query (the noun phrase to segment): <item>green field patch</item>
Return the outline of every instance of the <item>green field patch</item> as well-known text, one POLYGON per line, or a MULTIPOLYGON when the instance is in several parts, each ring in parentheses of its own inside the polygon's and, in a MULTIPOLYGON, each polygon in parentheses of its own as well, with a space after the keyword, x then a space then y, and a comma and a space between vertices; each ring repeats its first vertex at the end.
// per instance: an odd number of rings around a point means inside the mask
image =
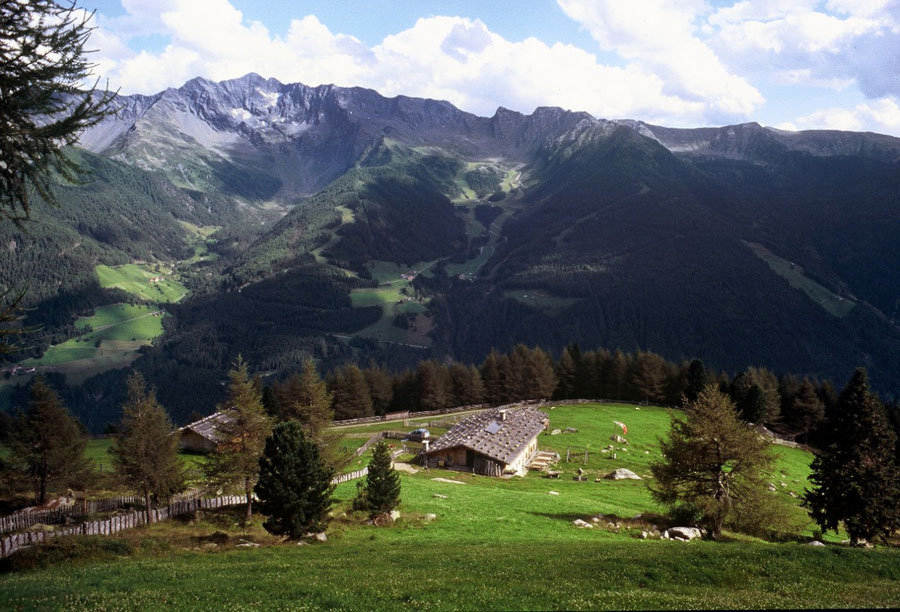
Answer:
POLYGON ((375 261, 367 264, 372 277, 379 283, 379 287, 355 289, 351 292, 351 300, 354 307, 382 306, 382 316, 377 322, 359 331, 356 335, 386 342, 423 347, 431 346, 431 338, 427 335, 431 328, 431 319, 423 314, 428 308, 415 294, 410 278, 420 274, 426 275, 433 274, 430 269, 436 262, 421 262, 412 266, 404 266, 391 262, 375 261), (407 329, 395 325, 396 316, 405 314, 418 315, 407 329))
POLYGON ((835 317, 843 318, 848 315, 857 304, 852 299, 839 296, 805 275, 802 267, 776 255, 760 244, 745 241, 745 244, 777 274, 786 280, 791 287, 801 290, 812 300, 835 317))
POLYGON ((581 298, 566 298, 554 296, 546 291, 537 289, 533 289, 523 290, 517 289, 515 290, 507 290, 503 292, 504 297, 513 299, 523 304, 546 312, 549 314, 556 314, 580 301, 581 298))
POLYGON ((125 367, 137 358, 139 349, 163 333, 162 320, 166 313, 154 305, 115 304, 96 308, 92 316, 79 318, 74 324, 77 329, 84 330, 90 326, 91 330, 81 336, 50 347, 40 359, 28 359, 21 362, 24 367, 34 367, 41 371, 63 372, 71 383, 79 383, 94 375, 110 369, 125 367))
POLYGON ((172 270, 164 266, 159 266, 159 271, 144 264, 126 264, 112 267, 104 265, 99 265, 94 268, 102 288, 119 288, 144 300, 156 302, 176 302, 183 298, 188 292, 187 288, 172 276, 172 270))

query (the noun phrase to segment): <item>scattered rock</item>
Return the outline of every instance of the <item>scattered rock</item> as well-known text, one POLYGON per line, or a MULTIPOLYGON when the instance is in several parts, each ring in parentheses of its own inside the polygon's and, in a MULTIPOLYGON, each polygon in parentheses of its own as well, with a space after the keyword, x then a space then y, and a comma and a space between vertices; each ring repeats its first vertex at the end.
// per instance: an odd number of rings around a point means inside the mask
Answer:
POLYGON ((213 542, 206 542, 201 545, 201 549, 206 550, 210 550, 217 549, 219 545, 213 542))
POLYGON ((573 521, 573 523, 576 527, 583 528, 592 528, 595 527, 591 524, 581 519, 577 519, 573 521))
POLYGON ((391 521, 395 521, 400 518, 401 514, 398 510, 392 510, 390 513, 391 521))
POLYGON ((642 518, 643 517, 642 513, 639 513, 633 516, 633 520, 638 520, 642 518))
POLYGON ((774 484, 772 484, 770 483, 767 488, 768 488, 768 491, 773 492, 775 492, 777 489, 774 484))
POLYGON ((600 519, 601 518, 594 516, 596 517, 592 517, 591 522, 594 523, 599 523, 600 519))
POLYGON ((618 449, 624 452, 627 452, 628 449, 623 447, 621 447, 618 449))
POLYGON ((623 468, 618 468, 606 476, 607 479, 617 480, 626 479, 642 480, 642 478, 633 472, 627 469, 623 468))
POLYGON ((304 541, 299 541, 298 543, 297 541, 297 546, 308 546, 309 544, 308 542, 304 541))
POLYGON ((613 453, 611 457, 611 458, 615 460, 616 458, 617 460, 617 454, 615 453, 613 453))
POLYGON ((780 486, 783 487, 787 487, 787 484, 784 482, 780 482, 780 486))
POLYGON ((650 451, 649 450, 645 450, 644 453, 648 455, 650 454, 650 451))
POLYGON ((391 513, 382 513, 373 518, 373 525, 379 527, 392 525, 394 521, 391 513))
POLYGON ((448 496, 443 494, 437 493, 436 493, 432 495, 434 496, 432 497, 442 499, 447 499, 448 497, 448 496))
POLYGON ((641 539, 646 539, 649 537, 649 533, 647 531, 643 530, 642 529, 640 536, 641 539))
POLYGON ((602 482, 603 479, 601 478, 595 478, 595 482, 602 482))
POLYGON ((606 453, 610 452, 609 451, 608 449, 601 449, 601 451, 600 452, 605 454, 606 453))
POLYGON ((793 492, 791 491, 787 493, 793 498, 795 498, 798 496, 793 492))
POLYGON ((578 429, 573 427, 568 427, 565 429, 565 433, 577 433, 578 431, 578 429))
POLYGON ((244 543, 237 544, 236 547, 252 548, 256 548, 260 546, 260 544, 252 542, 242 542, 244 543))
POLYGON ((467 483, 461 481, 448 479, 444 478, 436 477, 431 480, 435 481, 454 484, 465 484, 467 483))
POLYGON ((609 450, 613 450, 615 449, 614 445, 608 445, 607 448, 609 450))
POLYGON ((430 513, 425 515, 424 519, 429 522, 435 520, 437 517, 437 515, 433 513, 430 513))
POLYGON ((559 494, 559 492, 555 491, 549 491, 548 494, 550 495, 554 495, 558 496, 559 494))
POLYGON ((701 537, 701 533, 700 529, 693 527, 674 527, 666 530, 663 535, 664 538, 668 539, 684 541, 689 541, 701 537))
POLYGON ((624 443, 627 443, 627 439, 617 434, 612 435, 609 439, 620 444, 624 443))
POLYGON ((636 406, 633 408, 636 410, 640 410, 640 407, 636 406))
POLYGON ((807 544, 810 546, 823 547, 826 545, 822 542, 817 540, 812 541, 807 544))
POLYGON ((558 435, 562 433, 563 432, 559 429, 553 429, 550 433, 551 437, 553 435, 558 435))

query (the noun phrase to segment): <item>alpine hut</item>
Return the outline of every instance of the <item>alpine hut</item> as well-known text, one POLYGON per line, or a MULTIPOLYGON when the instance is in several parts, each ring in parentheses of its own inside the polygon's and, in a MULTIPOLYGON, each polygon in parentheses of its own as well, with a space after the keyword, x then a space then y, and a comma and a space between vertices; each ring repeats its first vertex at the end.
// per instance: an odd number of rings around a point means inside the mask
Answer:
POLYGON ((229 421, 231 417, 224 412, 220 411, 178 429, 180 434, 179 445, 183 451, 205 453, 215 450, 218 440, 218 425, 229 421))
POLYGON ((429 467, 445 467, 453 469, 466 469, 479 474, 491 476, 525 475, 528 463, 537 451, 538 435, 550 424, 547 415, 534 407, 522 407, 484 411, 463 419, 431 445, 428 451, 424 453, 424 463, 429 467))

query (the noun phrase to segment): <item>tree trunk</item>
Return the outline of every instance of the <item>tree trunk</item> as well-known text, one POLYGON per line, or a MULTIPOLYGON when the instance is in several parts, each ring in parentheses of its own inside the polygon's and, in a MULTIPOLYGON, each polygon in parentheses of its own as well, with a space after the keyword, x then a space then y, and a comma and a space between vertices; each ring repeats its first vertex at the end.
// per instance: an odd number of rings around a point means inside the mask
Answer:
POLYGON ((247 503, 246 508, 245 523, 249 524, 251 522, 252 514, 252 491, 251 482, 249 478, 245 478, 245 487, 246 499, 247 503))
POLYGON ((148 489, 144 489, 145 506, 146 514, 146 521, 149 526, 152 522, 152 517, 151 498, 150 493, 148 489))

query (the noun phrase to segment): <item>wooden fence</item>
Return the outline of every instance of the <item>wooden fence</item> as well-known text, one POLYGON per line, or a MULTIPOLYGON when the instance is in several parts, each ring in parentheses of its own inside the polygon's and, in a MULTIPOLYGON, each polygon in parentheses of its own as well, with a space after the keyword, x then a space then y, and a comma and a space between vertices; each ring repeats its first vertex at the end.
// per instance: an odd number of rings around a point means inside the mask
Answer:
MULTIPOLYGON (((129 513, 113 516, 104 520, 93 521, 65 527, 51 531, 43 531, 25 532, 6 536, 0 539, 0 558, 5 557, 23 548, 61 536, 100 535, 111 535, 126 529, 133 528, 146 523, 146 512, 141 510, 133 510, 129 513)), ((151 513, 154 522, 167 520, 176 516, 187 514, 200 509, 212 509, 245 503, 246 497, 233 495, 210 498, 197 498, 180 501, 153 509, 151 513)))
POLYGON ((0 517, 0 533, 4 533, 27 528, 38 523, 45 524, 55 524, 64 523, 67 518, 82 517, 97 513, 111 511, 128 506, 144 504, 142 498, 131 496, 122 496, 120 497, 83 501, 76 501, 70 505, 44 510, 23 511, 4 517, 0 517))
MULTIPOLYGON (((336 485, 363 477, 368 474, 368 466, 356 471, 335 476, 332 480, 332 484, 336 485)), ((391 452, 391 458, 394 459, 405 451, 403 449, 399 449, 391 452)))

